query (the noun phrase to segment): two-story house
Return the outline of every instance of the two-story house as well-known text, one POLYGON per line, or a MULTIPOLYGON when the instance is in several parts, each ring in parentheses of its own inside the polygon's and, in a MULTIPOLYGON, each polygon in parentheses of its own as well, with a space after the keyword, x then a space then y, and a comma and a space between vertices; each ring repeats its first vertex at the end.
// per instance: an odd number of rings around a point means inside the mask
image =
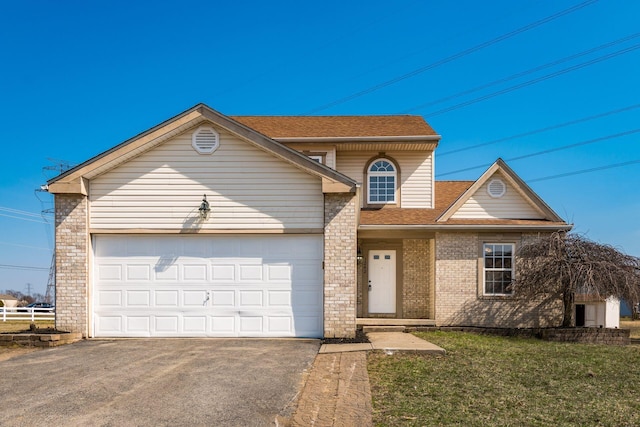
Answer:
POLYGON ((302 117, 226 116, 200 104, 48 181, 48 190, 55 195, 56 223, 56 327, 94 337, 179 336, 244 336, 351 337, 359 325, 381 322, 418 325, 537 326, 555 325, 561 320, 558 301, 525 301, 512 294, 509 284, 517 272, 514 257, 519 244, 539 234, 570 227, 500 159, 475 181, 434 181, 434 153, 441 137, 420 116, 308 116, 302 117))

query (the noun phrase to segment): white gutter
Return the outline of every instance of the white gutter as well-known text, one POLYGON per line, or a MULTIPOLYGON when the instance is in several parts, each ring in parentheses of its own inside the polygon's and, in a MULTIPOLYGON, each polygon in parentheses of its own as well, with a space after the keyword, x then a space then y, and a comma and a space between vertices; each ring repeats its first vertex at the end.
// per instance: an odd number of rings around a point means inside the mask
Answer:
POLYGON ((302 143, 325 142, 341 143, 348 142, 413 142, 438 141, 441 139, 441 135, 416 135, 414 136, 377 136, 355 137, 273 137, 271 138, 279 142, 298 142, 302 143))
POLYGON ((369 230, 390 230, 394 231, 407 230, 453 230, 457 231, 478 230, 551 230, 555 231, 560 230, 571 230, 574 224, 560 225, 502 225, 498 224, 494 225, 485 224, 473 225, 469 224, 459 225, 446 225, 441 225, 359 225, 358 230, 366 231, 369 230))

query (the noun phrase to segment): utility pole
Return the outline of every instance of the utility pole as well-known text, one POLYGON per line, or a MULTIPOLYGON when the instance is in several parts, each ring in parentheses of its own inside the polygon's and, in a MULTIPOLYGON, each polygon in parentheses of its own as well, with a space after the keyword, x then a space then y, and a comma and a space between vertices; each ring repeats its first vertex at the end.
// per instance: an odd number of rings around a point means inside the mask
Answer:
POLYGON ((45 302, 50 304, 55 305, 55 274, 56 270, 55 261, 55 252, 54 250, 50 267, 45 296, 45 302))
MULTIPOLYGON (((54 246, 47 283, 44 302, 55 304, 55 293, 56 267, 55 248, 54 246)), ((44 166, 42 169, 43 174, 47 179, 50 173, 60 174, 68 170, 73 167, 72 163, 68 161, 50 158, 46 159, 54 165, 44 166)), ((38 193, 48 193, 45 186, 35 190, 36 197, 40 200, 42 207, 42 215, 46 222, 47 220, 45 215, 55 213, 54 207, 49 208, 45 208, 45 201, 38 196, 38 193)))
POLYGON ((32 285, 31 283, 27 283, 26 285, 27 291, 27 295, 31 296, 31 289, 32 285))

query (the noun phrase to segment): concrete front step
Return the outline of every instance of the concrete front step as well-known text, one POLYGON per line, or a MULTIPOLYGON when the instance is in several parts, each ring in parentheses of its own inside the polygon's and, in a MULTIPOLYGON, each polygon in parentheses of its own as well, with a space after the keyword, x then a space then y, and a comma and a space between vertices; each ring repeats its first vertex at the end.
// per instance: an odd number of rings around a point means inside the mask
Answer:
POLYGON ((437 325, 434 319, 408 319, 386 318, 357 318, 356 321, 357 326, 425 326, 429 327, 437 325))
POLYGON ((363 326, 363 332, 367 333, 374 332, 404 332, 406 328, 405 326, 399 326, 390 325, 388 326, 363 326))

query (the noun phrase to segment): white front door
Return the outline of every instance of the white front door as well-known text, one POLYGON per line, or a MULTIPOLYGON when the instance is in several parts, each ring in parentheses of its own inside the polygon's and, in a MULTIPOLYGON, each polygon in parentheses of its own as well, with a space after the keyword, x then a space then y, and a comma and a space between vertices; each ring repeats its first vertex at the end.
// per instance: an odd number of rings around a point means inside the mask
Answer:
POLYGON ((396 250, 370 250, 368 260, 368 283, 369 287, 368 296, 368 313, 396 313, 396 250))

